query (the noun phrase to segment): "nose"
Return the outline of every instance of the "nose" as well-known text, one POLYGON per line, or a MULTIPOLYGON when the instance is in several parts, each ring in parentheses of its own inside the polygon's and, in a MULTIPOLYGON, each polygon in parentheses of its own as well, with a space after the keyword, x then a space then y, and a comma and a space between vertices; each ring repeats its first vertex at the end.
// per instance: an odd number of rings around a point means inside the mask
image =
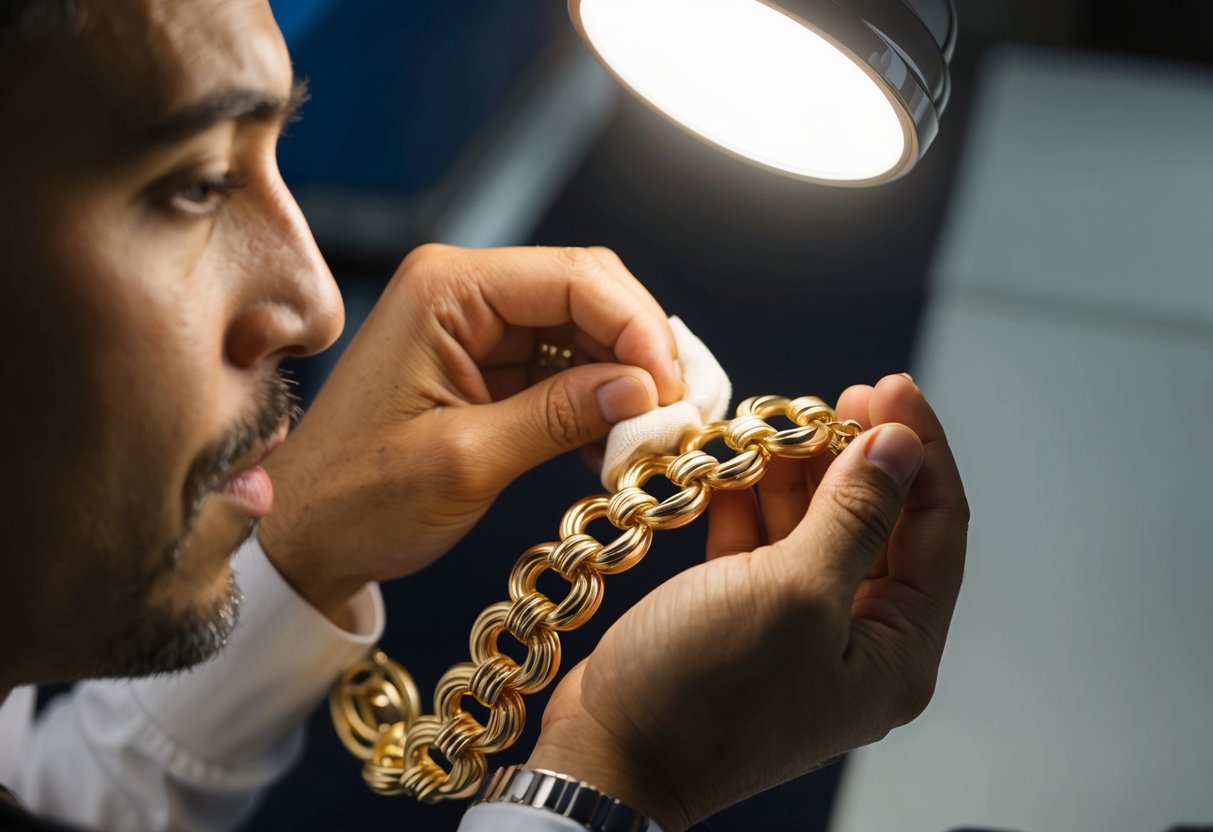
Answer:
POLYGON ((279 178, 267 186, 262 200, 241 219, 242 244, 237 247, 241 260, 233 268, 243 277, 240 305, 230 321, 224 348, 230 361, 240 367, 253 367, 269 359, 309 355, 322 351, 336 340, 344 325, 344 309, 337 285, 295 200, 279 178))

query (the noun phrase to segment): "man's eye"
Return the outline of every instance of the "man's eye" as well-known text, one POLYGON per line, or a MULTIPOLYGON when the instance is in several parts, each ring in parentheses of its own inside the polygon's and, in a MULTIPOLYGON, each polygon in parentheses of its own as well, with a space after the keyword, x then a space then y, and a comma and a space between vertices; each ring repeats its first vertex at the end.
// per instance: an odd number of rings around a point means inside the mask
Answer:
POLYGON ((190 183, 174 192, 169 201, 173 208, 184 213, 196 215, 207 215, 215 212, 226 198, 244 186, 245 182, 233 172, 227 172, 216 176, 206 177, 190 183))

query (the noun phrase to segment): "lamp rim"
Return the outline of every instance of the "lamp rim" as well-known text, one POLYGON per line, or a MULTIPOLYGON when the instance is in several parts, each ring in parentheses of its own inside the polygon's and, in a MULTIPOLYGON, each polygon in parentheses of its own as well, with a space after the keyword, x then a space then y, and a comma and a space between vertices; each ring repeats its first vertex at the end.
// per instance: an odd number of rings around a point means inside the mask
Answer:
MULTIPOLYGON (((938 109, 942 111, 949 84, 949 68, 950 52, 954 47, 956 35, 954 5, 951 0, 830 0, 834 5, 841 6, 866 27, 873 30, 898 51, 918 77, 922 85, 930 94, 938 109), (948 28, 942 35, 932 30, 924 16, 928 4, 933 4, 946 15, 948 28)), ((800 17, 807 18, 822 14, 821 3, 813 0, 770 0, 772 4, 800 17)))
POLYGON ((787 177, 813 183, 845 188, 859 188, 891 182, 903 177, 915 166, 938 131, 938 115, 933 98, 916 70, 905 60, 892 43, 850 10, 830 0, 797 0, 793 3, 770 0, 755 0, 794 20, 838 49, 874 82, 892 107, 903 132, 904 144, 902 155, 896 163, 883 173, 863 179, 833 179, 801 173, 755 159, 722 144, 675 119, 624 78, 605 58, 589 36, 581 16, 581 0, 568 0, 568 11, 574 27, 584 44, 614 79, 652 110, 683 131, 733 157, 753 166, 787 177), (854 43, 849 43, 804 17, 806 11, 820 11, 846 29, 854 43), (900 85, 893 84, 889 78, 904 78, 900 85))

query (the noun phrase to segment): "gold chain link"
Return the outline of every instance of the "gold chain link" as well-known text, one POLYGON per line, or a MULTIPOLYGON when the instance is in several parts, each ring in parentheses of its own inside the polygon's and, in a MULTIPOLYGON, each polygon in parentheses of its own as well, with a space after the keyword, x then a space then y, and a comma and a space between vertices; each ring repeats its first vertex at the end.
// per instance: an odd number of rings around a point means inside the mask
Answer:
POLYGON ((619 476, 616 492, 583 498, 566 511, 559 528, 560 541, 538 544, 522 554, 509 576, 509 599, 485 608, 471 628, 470 661, 453 665, 440 680, 434 693, 434 714, 422 716, 419 694, 410 674, 380 651, 343 674, 332 691, 329 704, 338 735, 349 751, 365 762, 364 777, 372 790, 384 795, 407 794, 425 803, 473 795, 487 772, 486 755, 509 748, 521 735, 525 719, 524 696, 543 690, 557 675, 561 656, 559 633, 575 630, 591 618, 603 598, 603 575, 624 572, 638 563, 648 551, 654 530, 679 528, 703 514, 715 490, 747 489, 762 479, 773 456, 808 458, 828 451, 839 454, 862 429, 856 421, 837 422, 834 410, 819 398, 763 396, 741 402, 735 419, 708 424, 682 441, 679 455, 645 455, 630 462, 619 476), (540 575, 552 570, 570 584, 568 594, 557 603, 536 588, 540 575), (606 545, 586 533, 591 522, 604 518, 623 533, 606 545), (680 490, 663 501, 643 490, 653 476, 663 476, 680 490), (518 641, 528 651, 521 665, 497 647, 504 634, 518 641), (489 710, 484 726, 461 705, 468 695, 489 710), (723 462, 703 450, 716 439, 737 453, 723 462), (780 430, 767 419, 783 415, 795 426, 780 430), (432 758, 433 750, 445 757, 446 769, 432 758))

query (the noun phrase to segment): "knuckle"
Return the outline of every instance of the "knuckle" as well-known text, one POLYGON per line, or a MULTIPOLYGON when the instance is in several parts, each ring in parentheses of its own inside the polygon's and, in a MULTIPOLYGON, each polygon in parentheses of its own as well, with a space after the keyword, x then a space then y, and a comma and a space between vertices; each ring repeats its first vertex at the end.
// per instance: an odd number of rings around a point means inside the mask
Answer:
POLYGON ((614 264, 622 265, 622 260, 614 250, 608 247, 602 246, 592 246, 588 248, 589 252, 598 258, 604 259, 614 264))
POLYGON ((575 399, 566 383, 556 383, 550 385, 544 398, 544 419, 549 438, 559 447, 572 447, 583 444, 583 430, 575 399))
POLYGON ((414 248, 404 259, 397 270, 392 282, 393 288, 405 284, 422 287, 432 285, 446 269, 453 247, 435 243, 427 243, 414 248))
POLYGON ((448 253, 451 247, 438 243, 425 243, 414 248, 405 258, 402 265, 403 268, 415 267, 420 263, 435 259, 448 253))
POLYGON ((832 499, 844 530, 868 550, 877 551, 889 540, 896 522, 897 512, 892 508, 894 501, 876 485, 864 482, 847 482, 838 484, 831 492, 832 499))
POLYGON ((587 247, 569 246, 560 249, 559 254, 571 271, 580 276, 587 277, 597 274, 601 269, 601 265, 593 253, 587 247))

